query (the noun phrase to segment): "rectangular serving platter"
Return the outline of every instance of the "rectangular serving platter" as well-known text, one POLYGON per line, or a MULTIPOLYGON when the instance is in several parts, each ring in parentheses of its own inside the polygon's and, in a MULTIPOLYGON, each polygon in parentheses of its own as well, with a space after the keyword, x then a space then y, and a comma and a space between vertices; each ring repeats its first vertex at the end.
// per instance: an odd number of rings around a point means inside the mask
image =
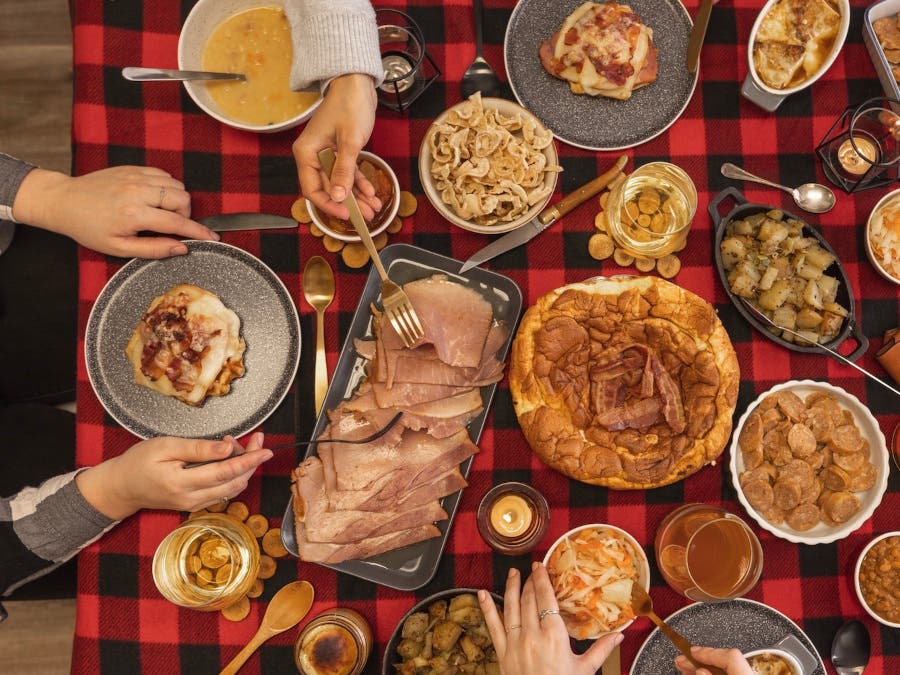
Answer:
MULTIPOLYGON (((492 305, 495 319, 509 326, 509 335, 498 353, 498 358, 505 363, 522 309, 522 296, 517 284, 507 277, 481 268, 470 269, 464 276, 457 274, 462 262, 407 244, 395 244, 382 249, 380 257, 391 279, 400 285, 438 273, 444 273, 452 280, 475 290, 492 305)), ((405 591, 418 589, 427 584, 436 573, 461 496, 462 490, 442 498, 441 505, 448 514, 448 518, 435 524, 442 535, 423 542, 361 560, 352 560, 325 566, 378 584, 405 591)), ((324 404, 313 431, 312 438, 319 438, 328 423, 327 412, 353 393, 364 377, 365 360, 356 353, 353 339, 372 337, 372 316, 370 305, 380 300, 381 281, 376 269, 372 266, 338 360, 324 404)), ((479 441, 498 384, 481 387, 483 410, 467 427, 473 444, 479 441)), ((287 504, 282 525, 282 542, 292 555, 299 557, 295 535, 291 496, 287 504)), ((463 475, 467 477, 473 458, 469 458, 459 466, 463 475)), ((317 453, 314 445, 307 450, 305 458, 317 453)))

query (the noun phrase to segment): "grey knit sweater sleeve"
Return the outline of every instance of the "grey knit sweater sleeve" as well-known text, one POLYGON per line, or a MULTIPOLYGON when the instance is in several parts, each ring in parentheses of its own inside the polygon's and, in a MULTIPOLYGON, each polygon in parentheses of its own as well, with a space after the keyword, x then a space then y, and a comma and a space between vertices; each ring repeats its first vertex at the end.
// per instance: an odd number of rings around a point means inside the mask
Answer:
POLYGON ((12 215, 12 207, 19 188, 26 175, 36 167, 32 165, 0 152, 0 220, 16 221, 12 215))
POLYGON ((339 75, 350 73, 364 73, 374 77, 377 86, 382 82, 384 75, 381 64, 374 10, 369 0, 285 0, 285 11, 291 25, 294 53, 291 75, 291 88, 295 90, 308 89, 339 75))
POLYGON ((0 594, 7 594, 19 586, 50 571, 70 558, 117 523, 96 510, 82 495, 75 482, 76 471, 49 479, 39 486, 26 488, 9 498, 0 498, 0 594))

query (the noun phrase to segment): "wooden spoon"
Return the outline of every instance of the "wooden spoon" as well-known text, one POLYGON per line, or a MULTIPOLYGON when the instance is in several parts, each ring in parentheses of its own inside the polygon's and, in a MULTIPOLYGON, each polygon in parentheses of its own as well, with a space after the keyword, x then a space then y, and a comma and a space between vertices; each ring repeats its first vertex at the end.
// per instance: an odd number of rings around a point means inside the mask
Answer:
POLYGON ((632 608, 635 614, 641 616, 648 616, 688 660, 697 668, 703 668, 713 675, 728 675, 725 671, 715 666, 698 662, 691 654, 691 643, 655 614, 651 597, 639 583, 632 583, 631 600, 632 608))
POLYGON ((268 639, 297 625, 308 613, 312 605, 314 597, 314 589, 308 581, 296 581, 286 585, 277 592, 269 603, 258 631, 250 641, 221 672, 220 675, 234 675, 254 652, 268 639))

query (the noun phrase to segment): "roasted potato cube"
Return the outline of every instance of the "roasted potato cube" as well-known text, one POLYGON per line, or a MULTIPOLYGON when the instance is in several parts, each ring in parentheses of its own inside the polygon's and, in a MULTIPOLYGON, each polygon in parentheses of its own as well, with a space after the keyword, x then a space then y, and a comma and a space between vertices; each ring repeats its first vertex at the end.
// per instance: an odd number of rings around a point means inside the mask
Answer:
POLYGON ((466 632, 473 642, 484 649, 489 647, 492 643, 490 635, 485 622, 483 621, 476 626, 467 629, 466 632))
POLYGON ((421 654, 424 645, 424 641, 419 641, 408 638, 404 638, 397 646, 397 653, 405 660, 413 659, 421 654))
POLYGON ((746 220, 753 228, 758 229, 766 219, 767 215, 761 212, 759 213, 753 214, 747 217, 746 220))
POLYGON ((797 267, 797 274, 802 278, 809 280, 817 280, 823 275, 824 271, 822 268, 812 264, 807 260, 797 267))
POLYGON ((467 635, 463 635, 459 640, 459 644, 469 662, 475 662, 483 660, 485 655, 482 649, 467 635))
POLYGON ((452 612, 455 610, 467 607, 471 607, 480 608, 476 595, 469 593, 465 593, 456 596, 451 599, 449 606, 449 611, 452 612))
POLYGON ((770 289, 777 278, 779 274, 779 269, 773 266, 769 266, 762 275, 758 284, 758 288, 761 290, 766 290, 770 289))
POLYGON ((784 280, 776 280, 770 289, 763 291, 759 294, 757 304, 763 309, 774 310, 782 306, 790 295, 790 284, 784 280))
POLYGON ((461 607, 463 608, 451 609, 448 615, 449 619, 466 627, 471 627, 478 626, 484 619, 480 607, 461 607))
POLYGON ((806 304, 818 309, 823 309, 820 290, 819 287, 814 280, 809 280, 805 288, 803 295, 803 299, 806 304))
POLYGON ((450 664, 445 656, 435 656, 427 662, 427 667, 430 668, 433 675, 449 675, 456 672, 455 667, 450 664))
POLYGON ((418 612, 412 615, 404 622, 401 633, 402 638, 407 638, 415 640, 424 640, 424 635, 428 627, 429 621, 428 613, 418 612))
POLYGON ((723 267, 727 271, 731 270, 740 262, 747 258, 747 248, 744 242, 738 237, 727 237, 721 242, 720 247, 723 267))
POLYGON ((819 335, 817 332, 804 330, 796 331, 800 337, 794 340, 799 344, 804 346, 804 339, 809 343, 814 345, 819 342, 819 335))
POLYGON ((755 236, 755 234, 758 230, 758 223, 755 225, 749 218, 744 220, 740 220, 734 221, 731 225, 732 232, 737 235, 755 236))
POLYGON ((440 652, 449 651, 456 643, 463 631, 462 626, 451 621, 444 620, 437 623, 434 628, 433 637, 433 648, 440 652))
POLYGON ((839 304, 834 302, 828 303, 823 303, 823 307, 826 311, 837 314, 845 318, 849 316, 849 312, 846 308, 839 304))
POLYGON ((484 664, 484 669, 485 675, 501 675, 499 664, 495 662, 488 662, 484 664))
POLYGON ((784 328, 794 329, 796 326, 797 312, 792 306, 784 305, 774 311, 772 315, 773 321, 784 328))
POLYGON ((778 257, 770 261, 770 268, 774 268, 778 270, 778 279, 786 279, 791 275, 790 260, 786 257, 778 257))
POLYGON ((773 220, 766 220, 760 228, 757 238, 771 246, 776 246, 786 239, 789 233, 788 228, 781 223, 773 220))
POLYGON ((444 600, 439 600, 430 604, 428 608, 428 614, 432 620, 441 620, 446 618, 447 608, 447 602, 444 600))
POLYGON ((796 322, 796 326, 802 329, 808 329, 812 330, 817 328, 822 321, 822 315, 814 309, 810 307, 804 307, 797 313, 796 322))
POLYGON ((806 249, 806 261, 810 264, 823 270, 828 268, 835 261, 835 257, 829 252, 817 244, 806 249))
POLYGON ((818 328, 818 331, 821 336, 826 338, 835 336, 839 334, 844 322, 844 318, 838 314, 827 311, 825 311, 822 316, 822 321, 818 328))
POLYGON ((770 219, 780 222, 784 217, 784 213, 779 209, 773 209, 764 214, 770 219))
POLYGON ((833 276, 822 274, 816 281, 819 286, 823 305, 826 305, 835 301, 840 282, 833 276))

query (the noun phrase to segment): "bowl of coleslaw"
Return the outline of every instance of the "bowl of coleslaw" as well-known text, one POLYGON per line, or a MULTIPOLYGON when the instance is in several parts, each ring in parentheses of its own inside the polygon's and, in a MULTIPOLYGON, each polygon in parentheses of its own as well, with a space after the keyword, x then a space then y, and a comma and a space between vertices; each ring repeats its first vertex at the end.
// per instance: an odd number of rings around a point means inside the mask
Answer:
POLYGON ((631 606, 631 587, 638 582, 645 590, 649 590, 650 571, 648 559, 641 545, 627 532, 615 526, 604 524, 589 524, 571 530, 560 537, 549 549, 544 560, 559 604, 560 612, 570 636, 576 639, 595 639, 606 633, 622 631, 635 620, 635 615, 631 606))
POLYGON ((886 279, 896 284, 900 284, 900 189, 888 193, 876 204, 868 218, 865 241, 868 258, 878 273, 886 279))

